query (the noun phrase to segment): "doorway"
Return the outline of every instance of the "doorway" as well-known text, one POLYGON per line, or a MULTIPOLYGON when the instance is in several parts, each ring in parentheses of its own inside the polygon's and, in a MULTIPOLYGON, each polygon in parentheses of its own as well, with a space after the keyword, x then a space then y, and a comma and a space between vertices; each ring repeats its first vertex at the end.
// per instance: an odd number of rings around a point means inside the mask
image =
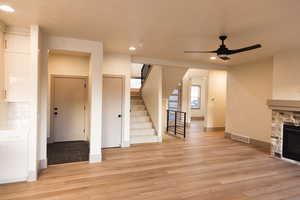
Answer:
POLYGON ((88 160, 89 148, 89 144, 87 141, 87 91, 87 77, 79 76, 67 76, 53 75, 51 78, 51 137, 52 142, 48 144, 48 164, 57 164, 80 161, 84 161, 88 160))
POLYGON ((102 147, 105 148, 121 147, 122 137, 122 126, 123 100, 123 96, 124 78, 120 76, 111 76, 107 75, 103 77, 103 91, 102 114, 103 112, 102 121, 102 147))

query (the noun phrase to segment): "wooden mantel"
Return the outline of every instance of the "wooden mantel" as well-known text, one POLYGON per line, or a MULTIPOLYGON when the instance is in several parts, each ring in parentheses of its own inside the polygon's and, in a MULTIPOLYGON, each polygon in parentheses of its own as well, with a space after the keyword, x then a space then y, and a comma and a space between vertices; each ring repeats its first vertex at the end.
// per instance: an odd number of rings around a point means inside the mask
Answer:
POLYGON ((268 100, 267 103, 270 109, 274 110, 285 111, 299 111, 300 113, 300 100, 268 100))

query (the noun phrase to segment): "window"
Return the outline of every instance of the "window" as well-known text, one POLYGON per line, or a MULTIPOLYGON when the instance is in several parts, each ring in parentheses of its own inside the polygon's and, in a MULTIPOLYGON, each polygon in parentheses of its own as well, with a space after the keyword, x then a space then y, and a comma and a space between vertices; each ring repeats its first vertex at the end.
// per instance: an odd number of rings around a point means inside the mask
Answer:
POLYGON ((191 108, 194 109, 200 109, 201 103, 201 86, 197 85, 193 85, 191 88, 191 108))
POLYGON ((175 109, 176 108, 177 110, 178 103, 176 102, 169 102, 169 108, 172 109, 170 108, 175 109))
POLYGON ((169 101, 178 101, 178 96, 170 96, 169 99, 169 101))
POLYGON ((141 79, 139 78, 131 78, 131 88, 137 89, 141 88, 141 79))
POLYGON ((174 89, 172 92, 173 95, 178 95, 179 94, 179 90, 178 89, 174 89))

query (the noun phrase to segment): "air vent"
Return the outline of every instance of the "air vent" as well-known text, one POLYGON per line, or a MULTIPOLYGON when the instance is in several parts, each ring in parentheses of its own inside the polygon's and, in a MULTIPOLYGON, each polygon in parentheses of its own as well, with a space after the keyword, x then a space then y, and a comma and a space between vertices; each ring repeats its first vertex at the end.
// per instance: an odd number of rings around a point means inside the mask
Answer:
POLYGON ((237 141, 245 143, 250 144, 250 138, 248 137, 237 135, 235 135, 231 134, 231 139, 237 141))

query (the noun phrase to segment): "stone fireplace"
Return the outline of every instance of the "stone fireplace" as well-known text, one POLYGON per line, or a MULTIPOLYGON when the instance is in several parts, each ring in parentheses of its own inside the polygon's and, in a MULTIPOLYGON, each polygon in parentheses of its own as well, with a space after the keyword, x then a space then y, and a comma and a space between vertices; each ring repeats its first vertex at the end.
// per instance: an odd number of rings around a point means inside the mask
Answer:
POLYGON ((286 100, 270 100, 268 101, 268 105, 272 111, 272 122, 271 143, 271 155, 274 157, 282 159, 286 159, 283 155, 283 142, 284 138, 283 135, 284 129, 284 125, 293 126, 297 127, 300 126, 300 101, 286 100))

